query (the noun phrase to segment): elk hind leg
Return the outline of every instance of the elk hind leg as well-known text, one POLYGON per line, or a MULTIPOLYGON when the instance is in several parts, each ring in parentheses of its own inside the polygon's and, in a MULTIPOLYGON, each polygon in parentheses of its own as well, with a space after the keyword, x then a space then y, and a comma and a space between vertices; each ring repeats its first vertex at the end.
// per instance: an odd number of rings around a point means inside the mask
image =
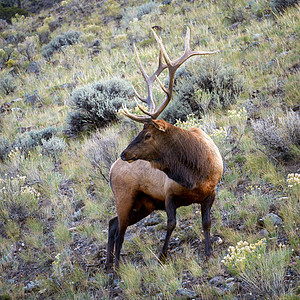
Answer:
POLYGON ((211 222, 210 213, 211 207, 214 201, 215 197, 215 192, 212 193, 214 194, 212 194, 206 198, 204 202, 201 204, 202 224, 203 229, 204 233, 205 241, 205 253, 206 257, 210 257, 212 253, 212 249, 211 245, 210 234, 211 222))
POLYGON ((105 267, 107 271, 111 271, 113 265, 113 261, 115 244, 116 235, 118 230, 118 217, 113 217, 109 222, 108 239, 107 252, 107 256, 106 263, 105 267))
POLYGON ((136 200, 134 204, 131 209, 130 213, 128 213, 128 217, 124 219, 120 219, 119 222, 119 230, 116 238, 115 253, 115 265, 116 269, 118 268, 120 260, 120 253, 124 239, 125 234, 127 227, 136 223, 150 214, 154 209, 153 200, 150 196, 143 194, 139 194, 136 198, 136 200))

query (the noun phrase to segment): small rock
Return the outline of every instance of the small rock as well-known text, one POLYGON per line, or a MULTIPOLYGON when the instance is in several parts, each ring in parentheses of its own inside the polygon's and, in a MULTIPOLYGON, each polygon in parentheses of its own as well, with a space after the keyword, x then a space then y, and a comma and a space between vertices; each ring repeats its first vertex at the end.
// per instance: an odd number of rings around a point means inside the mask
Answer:
POLYGON ((97 39, 90 45, 93 47, 99 47, 100 45, 100 41, 101 40, 97 39))
POLYGON ((40 70, 38 62, 31 62, 27 70, 27 73, 35 73, 37 75, 39 74, 40 70))
POLYGON ((253 36, 253 40, 258 41, 262 36, 262 34, 254 34, 253 36))
POLYGON ((160 223, 161 223, 162 220, 160 216, 158 215, 154 215, 156 216, 150 217, 150 218, 145 220, 144 225, 147 226, 151 226, 156 225, 160 223))
POLYGON ((36 104, 38 102, 40 102, 40 97, 35 91, 35 93, 31 95, 27 94, 26 93, 24 103, 29 104, 33 105, 32 106, 36 104))
POLYGON ((224 279, 224 277, 222 276, 216 276, 209 280, 209 284, 214 286, 218 286, 223 285, 224 279))
POLYGON ((11 104, 22 101, 24 99, 20 98, 16 98, 18 99, 14 99, 8 104, 11 104))
POLYGON ((198 295, 195 291, 187 289, 188 288, 182 288, 178 289, 175 293, 175 296, 178 297, 184 297, 184 299, 189 299, 196 298, 198 295))
POLYGON ((283 222, 283 220, 277 215, 273 213, 270 213, 265 216, 269 218, 270 218, 274 226, 275 225, 281 225, 283 222))
POLYGON ((225 281, 227 284, 236 280, 235 279, 234 277, 230 277, 225 280, 225 281))
POLYGON ((214 237, 211 239, 211 241, 212 243, 216 245, 221 245, 223 242, 223 240, 218 236, 214 237))
POLYGON ((24 289, 26 292, 30 292, 34 290, 39 287, 40 284, 39 281, 31 281, 27 283, 28 284, 24 286, 24 289))
POLYGON ((245 229, 245 225, 239 225, 238 228, 238 230, 244 230, 245 229))
POLYGON ((279 58, 285 56, 291 52, 289 51, 285 51, 281 53, 278 55, 279 58))
POLYGON ((262 217, 258 217, 257 220, 257 225, 262 228, 264 225, 264 219, 262 217))
POLYGON ((241 23, 239 22, 237 22, 233 24, 228 28, 232 31, 236 29, 240 26, 241 23))
POLYGON ((266 237, 270 234, 269 233, 266 229, 262 229, 259 233, 260 236, 262 237, 266 237))

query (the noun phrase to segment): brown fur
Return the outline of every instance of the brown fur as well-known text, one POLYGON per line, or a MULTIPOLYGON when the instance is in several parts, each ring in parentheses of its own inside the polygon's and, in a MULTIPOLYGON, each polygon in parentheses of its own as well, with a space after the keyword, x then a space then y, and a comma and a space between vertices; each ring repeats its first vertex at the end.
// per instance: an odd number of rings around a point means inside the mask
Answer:
POLYGON ((163 171, 172 179, 183 186, 191 189, 195 188, 197 182, 208 179, 210 174, 209 173, 212 163, 211 155, 205 142, 201 141, 202 135, 201 137, 202 132, 195 128, 189 131, 178 128, 169 124, 168 128, 165 132, 166 136, 164 143, 161 147, 161 154, 157 160, 152 165, 163 171), (203 159, 204 157, 208 159, 203 159))
POLYGON ((176 208, 200 202, 202 210, 202 219, 206 242, 206 254, 210 256, 211 248, 209 239, 210 221, 209 214, 211 206, 214 200, 215 188, 222 174, 223 168, 221 157, 217 148, 211 139, 200 129, 195 128, 188 130, 181 129, 161 120, 156 120, 151 125, 146 125, 136 138, 121 154, 122 160, 117 160, 111 168, 110 179, 111 185, 115 198, 118 217, 110 221, 107 267, 111 267, 115 244, 116 266, 119 261, 119 253, 126 229, 130 225, 135 223, 157 209, 166 210, 168 215, 168 227, 167 234, 163 249, 160 255, 161 261, 166 258, 169 239, 176 223, 176 208))

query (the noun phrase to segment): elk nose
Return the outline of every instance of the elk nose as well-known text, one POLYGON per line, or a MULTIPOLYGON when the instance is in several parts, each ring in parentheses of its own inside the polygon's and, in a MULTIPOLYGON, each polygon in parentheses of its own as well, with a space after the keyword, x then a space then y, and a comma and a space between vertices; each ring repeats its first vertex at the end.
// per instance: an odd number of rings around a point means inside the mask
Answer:
POLYGON ((120 156, 123 161, 127 160, 126 159, 126 155, 124 151, 123 151, 120 156))

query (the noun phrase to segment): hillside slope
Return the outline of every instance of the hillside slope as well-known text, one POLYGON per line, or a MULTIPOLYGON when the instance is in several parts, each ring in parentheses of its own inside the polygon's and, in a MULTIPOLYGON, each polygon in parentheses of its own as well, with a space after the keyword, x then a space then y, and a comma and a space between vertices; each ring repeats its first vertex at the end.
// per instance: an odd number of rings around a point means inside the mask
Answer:
MULTIPOLYGON (((10 25, 0 21, 0 296, 5 299, 29 298, 130 299, 152 298, 157 299, 191 298, 200 299, 296 299, 299 295, 300 102, 299 89, 299 8, 296 1, 289 1, 289 6, 283 1, 178 1, 95 1, 66 0, 29 17, 16 16, 10 25), (125 260, 115 278, 104 272, 108 221, 116 215, 113 196, 108 182, 110 166, 141 128, 118 112, 124 102, 136 113, 131 83, 142 95, 146 90, 132 49, 135 43, 146 71, 153 72, 157 66, 158 50, 151 28, 160 35, 171 58, 178 57, 183 52, 186 27, 191 28, 191 49, 221 51, 213 56, 194 58, 179 70, 176 78, 174 98, 162 118, 183 128, 200 127, 210 135, 219 148, 224 160, 224 174, 217 188, 217 197, 212 209, 212 235, 214 258, 205 262, 200 206, 194 205, 178 209, 178 222, 170 243, 170 257, 166 265, 160 265, 156 258, 166 231, 166 212, 156 212, 133 226, 127 232, 122 255, 125 260)), ((163 93, 157 84, 155 93, 156 99, 162 99, 163 93)), ((166 82, 166 72, 160 81, 166 82)))

